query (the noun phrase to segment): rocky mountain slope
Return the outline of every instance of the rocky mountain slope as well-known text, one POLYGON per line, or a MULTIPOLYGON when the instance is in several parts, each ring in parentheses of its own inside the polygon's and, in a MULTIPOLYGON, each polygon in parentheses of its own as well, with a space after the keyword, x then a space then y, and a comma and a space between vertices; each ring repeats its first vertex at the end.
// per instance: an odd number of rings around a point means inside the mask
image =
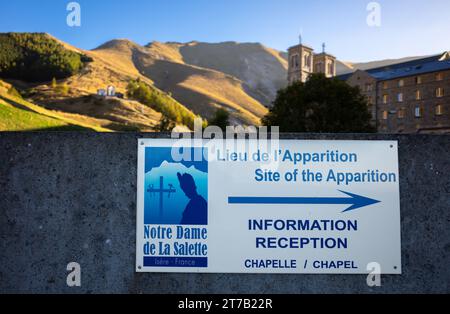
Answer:
POLYGON ((157 88, 170 95, 195 113, 205 118, 210 118, 218 108, 225 108, 231 113, 231 123, 259 124, 261 117, 268 111, 257 98, 262 99, 266 97, 257 90, 250 87, 247 83, 236 77, 217 70, 187 63, 182 53, 181 44, 174 44, 152 43, 145 48, 127 40, 114 40, 104 44, 91 52, 92 54, 103 60, 110 62, 114 59, 113 63, 125 69, 130 69, 152 81, 157 88))

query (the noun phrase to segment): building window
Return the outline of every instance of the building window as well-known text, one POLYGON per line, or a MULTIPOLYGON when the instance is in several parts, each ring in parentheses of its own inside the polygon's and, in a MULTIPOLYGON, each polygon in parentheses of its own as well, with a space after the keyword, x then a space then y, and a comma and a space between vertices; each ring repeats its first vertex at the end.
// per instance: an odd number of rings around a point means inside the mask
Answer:
POLYGON ((440 87, 441 88, 437 88, 436 91, 436 97, 437 97, 439 98, 444 96, 444 89, 440 87))
POLYGON ((312 67, 311 60, 311 55, 309 54, 305 54, 304 57, 304 67, 306 68, 310 68, 312 67))
POLYGON ((323 67, 323 63, 321 62, 319 62, 316 64, 317 68, 317 72, 319 73, 323 73, 324 71, 323 67))
POLYGON ((387 104, 388 102, 388 95, 386 94, 384 95, 383 96, 383 104, 387 104))
POLYGON ((415 116, 416 118, 420 118, 422 115, 422 111, 420 106, 416 106, 418 107, 415 107, 415 116))
POLYGON ((416 90, 415 95, 415 99, 417 100, 421 100, 422 96, 421 94, 421 90, 416 90))
POLYGON ((398 93, 397 96, 397 101, 399 102, 403 102, 403 93, 398 93))
POLYGON ((405 116, 405 108, 401 108, 398 112, 398 117, 399 119, 403 119, 405 116))
POLYGON ((373 85, 369 83, 367 84, 366 85, 366 92, 372 92, 373 88, 373 85))
POLYGON ((383 82, 383 89, 385 89, 385 91, 388 87, 388 83, 387 82, 383 82))
POLYGON ((402 78, 400 81, 399 79, 398 85, 399 87, 403 87, 404 85, 404 81, 402 78))
POLYGON ((298 68, 298 55, 293 55, 291 58, 291 67, 294 68, 298 68))
POLYGON ((422 77, 421 76, 417 76, 415 79, 416 86, 417 85, 423 84, 422 83, 422 77))
POLYGON ((436 76, 436 81, 441 81, 445 78, 443 78, 443 73, 437 73, 436 76))
POLYGON ((383 111, 382 114, 382 118, 383 120, 387 120, 388 118, 388 112, 387 111, 383 111))
POLYGON ((436 106, 435 109, 435 114, 438 116, 443 115, 443 105, 440 104, 436 106))
POLYGON ((328 70, 328 74, 332 76, 334 75, 334 63, 335 62, 331 61, 328 66, 329 67, 328 70))

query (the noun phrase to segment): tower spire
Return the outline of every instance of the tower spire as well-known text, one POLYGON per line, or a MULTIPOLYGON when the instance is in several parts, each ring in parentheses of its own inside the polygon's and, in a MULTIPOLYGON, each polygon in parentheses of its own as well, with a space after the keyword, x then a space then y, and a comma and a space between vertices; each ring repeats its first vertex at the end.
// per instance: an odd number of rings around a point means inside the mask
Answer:
POLYGON ((322 52, 325 53, 326 51, 326 46, 325 41, 322 45, 322 52))

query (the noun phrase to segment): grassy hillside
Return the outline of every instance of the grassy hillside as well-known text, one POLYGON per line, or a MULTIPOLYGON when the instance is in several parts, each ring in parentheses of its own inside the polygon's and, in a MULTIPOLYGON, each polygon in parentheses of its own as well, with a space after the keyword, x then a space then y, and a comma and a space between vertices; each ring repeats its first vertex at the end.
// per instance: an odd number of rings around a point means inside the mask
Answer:
MULTIPOLYGON (((152 131, 159 129, 160 123, 168 118, 179 127, 186 125, 192 128, 192 121, 198 115, 205 119, 210 119, 218 108, 223 108, 230 112, 230 123, 235 124, 246 124, 259 125, 261 119, 267 112, 260 99, 265 99, 264 88, 255 88, 235 76, 213 69, 186 63, 187 56, 182 53, 182 44, 167 44, 155 43, 148 47, 141 46, 128 40, 113 40, 92 51, 84 51, 71 46, 45 34, 2 34, 8 40, 18 36, 7 50, 12 51, 16 44, 25 50, 29 49, 44 56, 54 54, 68 57, 65 62, 73 57, 81 62, 76 61, 70 75, 53 83, 50 77, 44 82, 36 83, 28 83, 23 80, 7 80, 23 91, 30 103, 64 118, 72 119, 80 123, 109 130, 129 130, 152 131), (129 99, 96 97, 97 89, 104 89, 109 85, 113 85, 116 91, 129 96, 129 99), (137 93, 128 93, 130 84, 139 80, 145 88, 136 88, 137 93), (30 38, 33 44, 24 43, 22 38, 30 38), (41 42, 49 43, 47 48, 41 46, 41 42), (83 59, 90 62, 83 63, 83 59)), ((283 64, 283 59, 277 53, 258 46, 256 50, 264 50, 263 54, 276 64, 283 64)), ((55 63, 59 66, 64 63, 60 59, 55 63)), ((257 78, 262 72, 258 72, 252 76, 257 78)), ((271 68, 262 66, 263 72, 271 68)))
POLYGON ((16 93, 11 93, 11 85, 0 80, 0 131, 13 131, 48 130, 67 131, 71 130, 82 131, 98 131, 103 132, 111 130, 97 126, 89 121, 82 122, 78 120, 76 116, 71 117, 63 113, 54 112, 41 107, 27 101, 18 96, 14 95, 16 93))
MULTIPOLYGON (((91 119, 97 119, 96 122, 103 127, 115 130, 125 130, 156 131, 163 115, 167 113, 166 107, 178 107, 179 111, 188 112, 187 108, 167 94, 156 88, 153 81, 140 73, 134 65, 134 58, 135 50, 140 49, 138 45, 126 40, 117 40, 105 45, 105 49, 109 45, 114 45, 115 49, 98 51, 81 51, 76 48, 64 43, 64 47, 70 51, 78 51, 92 59, 79 73, 56 83, 67 85, 68 89, 67 95, 62 95, 53 88, 50 81, 31 88, 30 96, 34 102, 48 109, 75 114, 82 115, 91 119), (129 82, 138 79, 150 89, 153 95, 157 95, 158 104, 146 104, 130 99, 108 98, 96 97, 97 89, 105 89, 108 85, 112 85, 116 88, 116 92, 127 94, 127 89, 129 82)), ((191 113, 192 118, 195 115, 191 113)))
MULTIPOLYGON (((46 110, 51 113, 57 113, 59 117, 71 119, 78 123, 102 130, 129 131, 153 131, 157 129, 163 115, 151 107, 135 101, 125 99, 96 97, 97 89, 104 89, 109 85, 115 86, 117 92, 126 93, 129 82, 137 77, 150 86, 154 91, 160 93, 159 98, 177 104, 187 110, 168 95, 159 91, 153 86, 153 82, 140 74, 134 66, 129 66, 133 59, 131 55, 127 55, 120 51, 112 55, 98 55, 94 52, 80 50, 47 34, 30 33, 28 34, 0 34, 0 41, 10 42, 7 51, 27 51, 26 56, 32 56, 44 62, 47 53, 73 57, 81 62, 82 66, 74 67, 67 78, 58 79, 55 85, 52 81, 52 77, 48 77, 47 81, 38 83, 26 82, 21 71, 14 81, 5 71, 1 75, 9 77, 8 81, 24 92, 29 100, 28 104, 36 106, 40 110, 46 110), (26 38, 29 42, 23 42, 26 38), (87 63, 82 62, 89 59, 87 63)), ((30 69, 34 66, 27 64, 23 66, 30 69)), ((6 51, 2 56, 7 56, 6 51)))
POLYGON ((88 61, 89 59, 82 55, 69 50, 46 34, 40 33, 2 33, 0 36, 0 77, 7 78, 17 79, 25 81, 37 82, 48 81, 55 77, 56 79, 68 77, 77 73, 83 66, 83 61, 88 61))
POLYGON ((99 126, 116 131, 154 131, 157 127, 162 117, 160 113, 145 105, 137 101, 118 99, 117 98, 107 99, 93 95, 80 96, 82 97, 54 99, 48 100, 41 105, 44 107, 53 110, 57 110, 60 114, 70 115, 76 120, 99 126))
POLYGON ((40 130, 45 131, 80 131, 93 130, 76 125, 72 125, 60 120, 25 110, 17 108, 0 99, 0 131, 36 131, 40 130))

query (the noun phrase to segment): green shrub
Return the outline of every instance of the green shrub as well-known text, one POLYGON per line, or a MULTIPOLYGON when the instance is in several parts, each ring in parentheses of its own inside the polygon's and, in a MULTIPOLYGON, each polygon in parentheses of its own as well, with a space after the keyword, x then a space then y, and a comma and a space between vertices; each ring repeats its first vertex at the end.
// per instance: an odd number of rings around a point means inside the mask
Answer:
POLYGON ((160 119, 159 125, 158 123, 157 128, 157 130, 160 132, 170 132, 174 129, 176 125, 173 121, 168 118, 164 116, 160 119))
POLYGON ((82 62, 85 63, 90 63, 94 61, 93 58, 90 57, 85 55, 81 55, 81 57, 80 57, 82 62))
POLYGON ((60 83, 62 84, 58 84, 54 90, 56 93, 62 96, 67 96, 70 90, 69 86, 65 83, 60 83))
POLYGON ((229 113, 226 109, 220 108, 216 110, 215 114, 212 119, 208 122, 208 125, 221 127, 220 128, 225 132, 226 131, 226 127, 229 126, 229 118, 230 114, 229 113))

